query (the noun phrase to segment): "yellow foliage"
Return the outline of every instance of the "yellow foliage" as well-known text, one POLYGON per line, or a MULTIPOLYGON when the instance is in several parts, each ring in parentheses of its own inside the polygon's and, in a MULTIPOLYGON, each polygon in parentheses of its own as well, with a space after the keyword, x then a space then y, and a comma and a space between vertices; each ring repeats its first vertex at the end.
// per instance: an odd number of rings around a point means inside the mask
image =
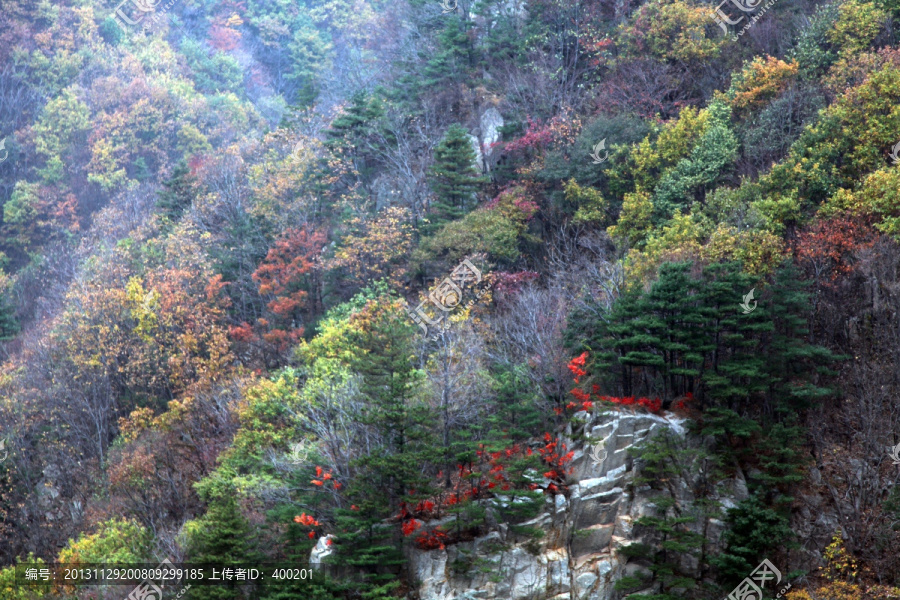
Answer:
POLYGON ((828 41, 840 48, 840 56, 845 57, 856 55, 866 49, 883 28, 888 16, 887 12, 877 7, 874 2, 862 2, 858 0, 847 0, 840 4, 838 18, 833 27, 827 34, 828 41))
POLYGON ((858 574, 858 568, 854 559, 845 548, 840 529, 833 536, 832 543, 827 546, 823 557, 826 562, 826 566, 824 570, 825 577, 830 581, 843 580, 851 580, 856 578, 858 574))
POLYGON ((633 193, 625 194, 621 211, 617 224, 608 228, 609 235, 618 241, 624 242, 631 246, 638 244, 646 238, 651 228, 651 218, 653 207, 649 194, 639 190, 633 193))
POLYGON ((132 318, 138 322, 134 330, 145 342, 152 343, 154 339, 154 333, 158 325, 158 318, 155 312, 159 306, 159 292, 154 290, 145 291, 139 278, 131 277, 126 286, 126 298, 132 318))
POLYGON ((674 166, 682 159, 689 156, 696 143, 706 131, 709 125, 710 115, 708 109, 701 110, 691 107, 685 107, 680 111, 679 117, 664 124, 655 141, 651 141, 652 136, 647 136, 634 150, 631 157, 634 163, 632 173, 636 188, 653 189, 664 171, 674 166))
POLYGON ((662 262, 685 260, 700 254, 702 233, 690 215, 683 215, 677 209, 670 222, 658 233, 648 239, 645 246, 642 250, 632 249, 625 258, 625 279, 632 284, 648 284, 662 262))
POLYGON ((863 598, 864 594, 859 585, 843 582, 836 581, 818 588, 816 591, 817 600, 859 600, 863 598))
POLYGON ((621 42, 621 54, 625 57, 650 57, 664 61, 677 61, 685 63, 714 60, 720 53, 726 38, 709 35, 709 11, 705 6, 692 4, 681 0, 670 2, 650 2, 643 5, 637 12, 628 24, 621 26, 619 38, 621 42))
POLYGON ((573 178, 564 184, 564 190, 568 204, 577 208, 573 218, 573 223, 588 223, 592 222, 603 223, 607 218, 608 203, 603 197, 600 191, 589 186, 580 186, 573 178))
POLYGON ((876 215, 880 220, 874 226, 880 231, 900 240, 900 173, 895 167, 880 169, 868 175, 856 191, 840 189, 824 203, 819 213, 826 216, 845 211, 855 215, 876 215))
POLYGON ((402 288, 405 284, 407 269, 404 262, 412 247, 412 229, 408 208, 392 207, 384 211, 374 220, 367 222, 357 218, 350 221, 350 230, 341 243, 341 247, 336 251, 334 259, 328 263, 328 268, 346 268, 352 277, 358 281, 371 281, 383 278, 388 279, 395 288, 402 288))
POLYGON ((774 57, 768 56, 766 58, 756 57, 735 77, 729 92, 733 98, 731 102, 732 107, 736 109, 753 109, 765 103, 784 89, 789 81, 798 72, 798 64, 793 61, 788 63, 774 57))
POLYGON ((762 276, 772 273, 785 257, 785 247, 782 238, 767 231, 740 231, 721 222, 700 253, 703 258, 713 262, 736 260, 741 261, 745 272, 757 276, 762 276))

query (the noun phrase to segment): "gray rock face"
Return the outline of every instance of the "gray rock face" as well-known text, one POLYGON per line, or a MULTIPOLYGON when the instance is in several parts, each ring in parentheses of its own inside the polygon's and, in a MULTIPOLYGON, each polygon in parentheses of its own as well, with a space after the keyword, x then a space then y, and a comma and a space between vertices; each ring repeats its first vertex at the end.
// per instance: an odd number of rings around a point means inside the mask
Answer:
MULTIPOLYGON (((686 444, 684 421, 676 417, 615 411, 602 415, 578 414, 584 425, 568 429, 566 443, 574 453, 568 495, 546 496, 544 511, 524 525, 541 528, 545 535, 538 540, 525 543, 513 539, 504 526, 470 542, 451 545, 444 550, 425 551, 410 548, 410 564, 420 600, 611 600, 619 595, 614 589, 615 582, 635 569, 619 551, 622 547, 642 540, 635 536, 633 522, 642 516, 656 514, 651 498, 659 492, 634 483, 637 467, 627 450, 665 428, 675 433, 677 438, 686 444), (586 437, 587 441, 575 443, 572 439, 586 437)), ((743 480, 723 482, 714 493, 720 502, 735 503, 747 495, 743 480)), ((723 528, 718 519, 712 518, 695 524, 697 533, 704 532, 710 539, 708 551, 715 552, 723 528)), ((692 502, 693 481, 675 481, 677 501, 684 504, 692 502)), ((681 565, 690 571, 695 565, 681 565)))
POLYGON ((476 156, 472 165, 481 172, 485 172, 484 158, 480 142, 476 136, 469 134, 468 137, 476 156))
POLYGON ((501 136, 499 129, 504 125, 504 120, 497 108, 490 107, 482 115, 480 121, 480 127, 482 144, 484 155, 483 162, 485 171, 491 170, 496 162, 499 152, 495 152, 493 145, 500 140, 501 136))

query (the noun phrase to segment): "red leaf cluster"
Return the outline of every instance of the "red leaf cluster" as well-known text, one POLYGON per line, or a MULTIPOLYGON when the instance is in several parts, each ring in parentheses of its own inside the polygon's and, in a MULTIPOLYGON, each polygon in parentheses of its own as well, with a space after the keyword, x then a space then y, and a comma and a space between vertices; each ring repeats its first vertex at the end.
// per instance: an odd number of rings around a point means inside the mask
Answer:
POLYGON ((401 528, 404 536, 407 537, 423 526, 421 522, 415 519, 411 519, 402 523, 401 528))
POLYGON ((832 282, 852 272, 856 258, 861 251, 873 246, 877 238, 877 233, 872 226, 870 216, 839 215, 828 219, 815 221, 799 234, 795 247, 796 256, 801 263, 811 268, 817 281, 827 275, 832 282))
POLYGON ((319 521, 318 521, 310 515, 308 515, 304 512, 299 516, 294 516, 294 522, 308 527, 317 527, 321 525, 319 521))
POLYGON ((439 527, 428 532, 422 531, 415 541, 419 548, 424 550, 445 549, 445 545, 449 540, 449 535, 439 527))
MULTIPOLYGON (((579 383, 580 378, 588 374, 584 369, 588 353, 584 352, 576 358, 573 358, 567 366, 570 371, 572 372, 575 377, 575 383, 579 383)), ((584 398, 585 401, 588 398, 584 398)))
POLYGON ((316 479, 310 480, 312 484, 318 487, 325 487, 329 481, 335 490, 341 490, 342 485, 333 478, 333 472, 330 468, 327 473, 319 466, 315 466, 316 474, 316 479))

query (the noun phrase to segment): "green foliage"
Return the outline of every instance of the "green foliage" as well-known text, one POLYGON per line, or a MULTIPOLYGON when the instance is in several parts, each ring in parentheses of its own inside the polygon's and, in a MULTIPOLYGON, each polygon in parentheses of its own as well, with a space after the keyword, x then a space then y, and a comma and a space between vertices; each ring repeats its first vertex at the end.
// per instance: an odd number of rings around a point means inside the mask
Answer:
MULTIPOLYGON (((238 506, 236 492, 230 483, 222 479, 215 478, 197 487, 202 498, 208 502, 208 508, 203 517, 187 524, 185 528, 187 540, 187 560, 197 564, 236 565, 249 563, 255 555, 250 526, 238 506)), ((228 600, 242 598, 239 588, 222 586, 194 586, 190 591, 190 598, 198 600, 228 600)))
POLYGON ((669 219, 676 208, 683 208, 690 205, 692 201, 702 199, 715 182, 721 179, 727 166, 733 163, 737 155, 737 140, 728 123, 731 111, 728 106, 714 101, 708 109, 710 116, 709 125, 691 151, 690 155, 682 159, 660 179, 653 198, 654 218, 657 223, 669 219))
POLYGON ((163 189, 158 194, 157 206, 164 217, 173 222, 178 221, 184 211, 190 207, 197 195, 197 185, 195 179, 191 174, 186 162, 182 161, 176 165, 169 178, 163 184, 163 189))
POLYGON ((861 178, 884 165, 884 151, 895 143, 896 132, 900 127, 900 112, 896 108, 900 99, 900 68, 887 64, 871 74, 862 84, 849 90, 832 105, 823 111, 818 121, 806 129, 795 143, 785 161, 773 167, 772 171, 760 181, 777 203, 796 198, 801 209, 817 206, 843 188, 852 189, 861 178))
POLYGON ((655 125, 642 141, 632 149, 626 161, 617 161, 609 167, 610 191, 616 195, 642 190, 651 192, 664 174, 690 155, 692 149, 708 129, 711 114, 707 111, 685 106, 679 113, 678 117, 660 126, 655 125))
POLYGON ((193 73, 193 77, 198 89, 205 92, 230 92, 239 93, 243 79, 243 70, 235 58, 221 51, 210 51, 194 40, 187 38, 182 42, 181 51, 193 73))
POLYGON ((600 191, 593 188, 579 186, 573 178, 564 185, 566 204, 575 208, 573 223, 604 223, 607 219, 608 203, 603 197, 600 191))
POLYGON ((433 55, 427 61, 423 69, 421 83, 422 88, 427 89, 441 88, 446 89, 457 85, 467 79, 474 65, 475 55, 469 38, 466 22, 454 15, 446 19, 446 24, 437 38, 437 48, 433 55))
POLYGON ((712 558, 710 562, 719 569, 727 583, 736 582, 748 576, 762 559, 772 557, 776 551, 784 549, 795 536, 790 527, 788 516, 784 510, 776 510, 769 507, 756 495, 752 495, 727 511, 726 521, 729 527, 723 538, 727 546, 725 551, 719 556, 712 558))
MULTIPOLYGON (((609 172, 614 170, 627 159, 631 145, 636 144, 647 137, 650 132, 650 127, 647 122, 637 117, 624 114, 618 114, 613 116, 600 115, 588 123, 578 135, 573 145, 560 149, 553 149, 547 152, 543 160, 543 168, 537 174, 538 179, 552 185, 556 185, 560 182, 574 181, 579 186, 595 188, 610 198, 617 198, 622 193, 618 189, 610 191, 610 177, 609 172), (610 158, 601 165, 596 165, 588 158, 596 145, 605 140, 610 158)), ((568 202, 562 205, 566 214, 570 214, 575 208, 568 202)))
POLYGON ((522 189, 513 188, 500 194, 496 202, 473 211, 457 221, 448 223, 431 237, 425 238, 414 256, 415 262, 425 262, 443 259, 448 263, 455 263, 467 256, 483 252, 498 262, 513 264, 521 256, 524 244, 537 244, 540 240, 528 234, 528 222, 535 215, 536 207, 522 196, 522 189))
POLYGON ((370 178, 374 165, 373 149, 376 145, 375 138, 375 128, 379 120, 384 114, 385 110, 379 98, 371 96, 363 92, 358 92, 351 97, 349 104, 325 132, 326 138, 326 146, 338 153, 348 156, 352 159, 355 170, 365 179, 370 178))
POLYGON ((825 72, 837 59, 837 54, 832 50, 828 39, 831 30, 838 17, 838 5, 834 3, 816 5, 807 27, 801 31, 796 44, 792 52, 792 56, 799 66, 799 73, 805 80, 813 81, 822 76, 825 72))
POLYGON ((744 155, 766 168, 784 157, 795 140, 800 136, 804 126, 813 121, 819 112, 825 105, 825 99, 815 86, 805 85, 782 94, 769 103, 757 114, 752 117, 747 124, 742 136, 742 144, 744 155))
POLYGON ((831 391, 816 384, 818 376, 829 373, 827 366, 838 358, 824 348, 806 342, 808 299, 804 284, 793 267, 787 265, 776 273, 769 307, 763 302, 749 314, 741 314, 737 300, 759 285, 734 264, 711 264, 698 276, 691 276, 691 263, 666 263, 659 269, 659 277, 646 292, 635 291, 622 296, 605 319, 598 324, 592 345, 597 351, 598 368, 610 368, 619 378, 618 388, 625 396, 661 392, 665 400, 690 392, 715 405, 734 409, 751 405, 754 398, 775 398, 789 410, 803 409, 831 391))
MULTIPOLYGON (((379 442, 352 462, 355 475, 347 484, 346 497, 356 507, 352 510, 336 509, 335 520, 339 532, 337 563, 353 567, 363 573, 367 582, 376 587, 397 585, 396 575, 404 561, 401 549, 401 536, 397 527, 384 522, 402 503, 413 504, 431 496, 430 480, 422 473, 422 465, 434 461, 438 456, 429 426, 434 418, 432 411, 416 394, 423 374, 413 364, 413 341, 417 328, 405 315, 400 302, 386 296, 366 303, 360 311, 352 314, 346 322, 346 342, 351 352, 341 354, 360 378, 359 394, 365 400, 362 412, 355 417, 369 428, 379 442)), ((326 325, 318 337, 335 339, 326 325)), ((326 340, 313 340, 313 348, 326 340)))
POLYGON ((524 364, 517 365, 499 365, 492 379, 494 391, 493 397, 494 407, 486 419, 490 431, 485 435, 489 439, 499 439, 506 435, 512 440, 525 439, 537 436, 544 428, 544 415, 539 411, 536 395, 527 372, 528 366, 524 364))
POLYGON ((651 220, 653 212, 653 204, 648 193, 641 191, 625 194, 618 220, 615 225, 608 228, 609 235, 619 243, 627 247, 640 246, 650 232, 652 225, 651 220))
POLYGON ((112 519, 99 524, 96 533, 89 535, 82 534, 78 540, 69 540, 68 546, 60 552, 58 561, 64 563, 109 563, 138 564, 146 562, 150 557, 153 538, 149 531, 134 521, 122 519, 112 519))
POLYGON ((475 164, 476 155, 466 129, 455 123, 449 128, 444 137, 435 149, 434 162, 429 171, 429 181, 436 198, 431 207, 428 224, 424 231, 434 233, 448 222, 455 220, 469 212, 475 206, 475 193, 485 180, 480 174, 475 164))
POLYGON ((900 172, 895 168, 882 168, 868 175, 855 190, 841 189, 824 205, 822 210, 827 213, 843 210, 856 214, 876 216, 877 220, 875 227, 882 232, 900 240, 900 172))
POLYGON ((653 489, 663 492, 653 498, 654 513, 636 519, 634 525, 651 543, 630 544, 625 550, 625 555, 645 566, 649 571, 637 571, 636 577, 621 584, 620 591, 630 588, 648 587, 651 583, 659 587, 663 597, 678 597, 695 587, 696 583, 691 575, 683 571, 683 565, 698 562, 702 565, 709 559, 704 553, 705 537, 691 528, 717 515, 717 505, 705 497, 708 492, 705 482, 717 480, 721 475, 717 468, 717 459, 696 444, 668 430, 652 437, 640 446, 629 451, 635 457, 638 475, 634 483, 638 485, 650 484, 653 489), (691 486, 690 491, 696 498, 694 502, 683 504, 678 500, 683 492, 679 487, 684 484, 691 486))
POLYGON ((35 557, 33 553, 30 553, 24 560, 20 558, 16 560, 16 565, 12 565, 6 568, 0 569, 0 596, 5 600, 33 600, 50 597, 50 593, 41 587, 21 586, 16 583, 16 576, 17 564, 19 569, 23 568, 22 565, 26 565, 40 569, 45 567, 45 561, 39 557, 35 557))
POLYGON ((330 68, 333 46, 327 35, 320 31, 310 23, 297 29, 287 47, 291 58, 291 70, 286 74, 286 78, 294 83, 299 89, 298 102, 299 106, 312 106, 318 96, 319 82, 320 76, 330 68))

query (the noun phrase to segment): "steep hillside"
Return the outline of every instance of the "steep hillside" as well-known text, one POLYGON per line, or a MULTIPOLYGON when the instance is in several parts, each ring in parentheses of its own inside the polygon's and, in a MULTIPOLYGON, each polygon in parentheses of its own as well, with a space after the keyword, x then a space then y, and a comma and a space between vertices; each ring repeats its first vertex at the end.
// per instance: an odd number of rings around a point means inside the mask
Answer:
POLYGON ((311 579, 176 588, 180 598, 199 599, 714 599, 745 585, 743 597, 824 600, 900 598, 900 56, 896 0, 809 2, 538 0, 127 0, 115 6, 95 0, 2 0, 0 15, 0 591, 1 599, 125 597, 131 588, 23 586, 26 565, 203 563, 231 568, 270 564, 318 567, 311 579))

